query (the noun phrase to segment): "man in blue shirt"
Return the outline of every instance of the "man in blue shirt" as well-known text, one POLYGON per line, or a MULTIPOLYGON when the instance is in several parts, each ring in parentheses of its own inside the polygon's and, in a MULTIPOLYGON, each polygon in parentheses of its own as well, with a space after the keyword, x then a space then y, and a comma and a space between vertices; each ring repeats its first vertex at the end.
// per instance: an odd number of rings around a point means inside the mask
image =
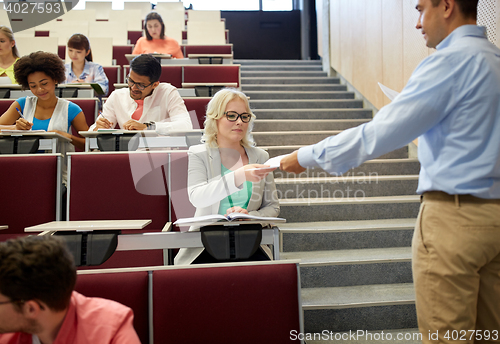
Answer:
POLYGON ((423 343, 437 342, 428 333, 438 333, 440 343, 452 340, 452 331, 481 330, 485 333, 467 332, 467 342, 486 338, 486 333, 497 342, 500 338, 500 172, 500 50, 487 40, 485 28, 476 26, 478 0, 417 0, 416 9, 421 13, 416 28, 421 30, 428 47, 438 49, 435 53, 423 60, 413 73, 407 85, 391 104, 381 109, 372 121, 310 146, 301 148, 282 160, 281 169, 290 172, 300 173, 307 167, 320 167, 331 173, 343 173, 363 162, 404 146, 419 136, 418 154, 421 168, 417 193, 422 194, 422 203, 413 240, 413 271, 419 327, 423 335, 423 343))

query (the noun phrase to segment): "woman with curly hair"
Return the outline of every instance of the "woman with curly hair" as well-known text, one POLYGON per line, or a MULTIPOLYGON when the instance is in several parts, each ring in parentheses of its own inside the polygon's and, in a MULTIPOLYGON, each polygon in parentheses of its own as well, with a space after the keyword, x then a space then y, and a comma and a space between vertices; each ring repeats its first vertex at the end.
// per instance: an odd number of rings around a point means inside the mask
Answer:
MULTIPOLYGON (((268 153, 261 149, 255 147, 251 134, 255 116, 250 110, 247 96, 235 89, 226 88, 217 92, 207 106, 204 135, 202 139, 203 144, 191 146, 188 152, 188 193, 190 202, 196 207, 195 216, 200 216, 217 214, 226 215, 236 212, 258 216, 271 217, 277 217, 280 210, 272 171, 276 169, 263 164, 269 159, 268 153)), ((175 265, 206 263, 213 263, 217 261, 203 248, 182 248, 175 258, 175 265)), ((269 260, 271 252, 267 246, 263 246, 248 260, 269 260)), ((193 226, 188 231, 199 231, 199 227, 193 226)))
MULTIPOLYGON (((38 51, 22 57, 14 64, 14 72, 16 80, 21 86, 23 90, 30 90, 34 96, 23 97, 16 100, 0 118, 0 125, 6 128, 21 130, 40 129, 56 132, 70 139, 73 145, 82 149, 85 143, 84 138, 72 135, 70 129, 72 125, 78 131, 87 131, 88 127, 83 112, 79 106, 65 99, 58 98, 55 94, 56 85, 65 81, 65 66, 61 59, 55 54, 38 51)), ((65 151, 75 149, 71 147, 65 151)))
POLYGON ((8 77, 13 85, 17 82, 14 77, 14 64, 19 58, 19 53, 15 42, 13 33, 11 29, 5 26, 0 25, 0 77, 8 77))
POLYGON ((165 36, 165 25, 160 15, 156 12, 150 12, 146 17, 144 21, 144 28, 146 36, 139 38, 133 50, 132 54, 159 53, 164 54, 169 54, 174 58, 182 58, 184 57, 178 42, 173 38, 165 36))

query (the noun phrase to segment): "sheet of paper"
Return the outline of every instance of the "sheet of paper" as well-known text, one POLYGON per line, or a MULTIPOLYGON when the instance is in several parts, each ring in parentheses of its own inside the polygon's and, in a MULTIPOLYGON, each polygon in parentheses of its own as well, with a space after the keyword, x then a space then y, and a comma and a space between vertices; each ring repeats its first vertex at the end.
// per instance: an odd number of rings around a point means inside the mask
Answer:
POLYGON ((6 133, 37 133, 46 132, 46 131, 42 129, 38 130, 24 130, 6 129, 2 129, 1 132, 6 133))
MULTIPOLYGON (((262 164, 265 165, 269 165, 271 169, 272 168, 278 168, 280 165, 281 160, 285 157, 289 155, 290 154, 285 154, 283 155, 282 155, 271 158, 264 163, 262 164)), ((247 171, 249 171, 266 169, 268 168, 256 168, 252 169, 248 169, 247 171)))
POLYGON ((121 129, 110 129, 98 128, 97 132, 115 132, 121 129))
POLYGON ((399 93, 399 92, 393 90, 384 85, 379 82, 378 83, 378 84, 381 89, 386 96, 392 101, 399 93))

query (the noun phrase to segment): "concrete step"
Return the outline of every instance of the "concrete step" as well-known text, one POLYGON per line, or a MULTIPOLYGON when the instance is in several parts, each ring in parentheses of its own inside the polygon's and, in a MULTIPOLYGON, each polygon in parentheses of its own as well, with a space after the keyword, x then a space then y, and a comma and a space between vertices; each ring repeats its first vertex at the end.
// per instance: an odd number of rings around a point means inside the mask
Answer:
POLYGON ((241 85, 258 84, 300 84, 298 85, 307 84, 340 84, 340 78, 324 77, 279 77, 281 78, 273 77, 241 77, 241 85))
POLYGON ((298 178, 326 178, 334 176, 335 177, 362 177, 371 176, 394 175, 414 175, 419 174, 420 166, 418 159, 374 159, 366 162, 361 165, 342 174, 330 174, 319 168, 309 168, 305 171, 299 174, 289 173, 277 170, 274 173, 275 178, 289 178, 293 179, 298 178))
POLYGON ((409 344, 422 344, 422 335, 416 327, 412 329, 393 329, 389 330, 385 329, 378 331, 365 331, 361 330, 358 333, 356 330, 345 332, 334 332, 326 334, 322 333, 311 333, 305 334, 304 339, 306 340, 306 344, 392 344, 396 343, 409 344))
POLYGON ((241 77, 244 78, 279 78, 277 79, 286 78, 312 78, 327 77, 327 73, 322 71, 247 71, 241 70, 241 77))
POLYGON ((411 256, 412 258, 411 247, 395 247, 391 248, 365 249, 354 250, 291 252, 283 253, 279 259, 301 259, 300 267, 301 283, 301 288, 317 288, 385 284, 412 283, 411 256))
POLYGON ((307 145, 316 143, 330 136, 338 134, 343 131, 337 130, 332 130, 328 131, 286 131, 264 132, 253 132, 254 139, 258 146, 269 146, 292 145, 307 145))
MULTIPOLYGON (((270 157, 273 157, 285 154, 288 154, 304 146, 303 145, 269 146, 260 146, 258 147, 268 151, 270 157)), ((399 159, 408 158, 408 147, 406 146, 393 151, 382 156, 378 159, 399 159)))
POLYGON ((302 84, 298 85, 288 84, 283 84, 275 85, 271 84, 263 85, 255 84, 253 85, 242 85, 242 91, 246 93, 246 92, 251 91, 310 91, 347 91, 347 86, 339 84, 302 84))
POLYGON ((321 65, 242 65, 240 70, 245 72, 250 71, 290 71, 294 72, 299 71, 315 71, 322 72, 323 70, 321 65))
POLYGON ((259 109, 253 108, 252 110, 258 119, 282 119, 286 120, 297 119, 373 119, 373 110, 358 108, 328 109, 313 109, 309 108, 293 109, 259 109))
POLYGON ((407 247, 411 246, 411 241, 416 221, 416 217, 411 218, 400 218, 378 219, 355 221, 334 221, 312 222, 289 222, 279 225, 282 249, 282 253, 291 252, 318 251, 331 250, 352 250, 374 248, 407 247))
POLYGON ((346 250, 305 251, 299 252, 284 252, 280 255, 280 259, 285 260, 290 260, 301 259, 300 266, 301 270, 305 268, 327 266, 361 265, 368 264, 375 264, 405 262, 411 262, 412 254, 411 247, 393 247, 389 248, 362 249, 346 250))
POLYGON ((360 198, 361 197, 374 197, 404 195, 415 195, 418 184, 418 175, 380 176, 372 174, 368 176, 360 176, 322 177, 296 178, 279 178, 275 180, 279 199, 298 198, 318 199, 327 198, 335 198, 339 196, 360 198))
POLYGON ((246 91, 245 93, 251 100, 268 99, 274 99, 272 100, 281 99, 344 99, 354 99, 355 97, 354 92, 338 91, 330 91, 326 92, 314 91, 252 91, 246 91))
POLYGON ((312 66, 310 65, 322 66, 322 62, 319 60, 257 60, 234 59, 233 62, 235 64, 241 64, 242 66, 253 65, 285 65, 292 66, 301 65, 312 66))
POLYGON ((304 316, 305 331, 312 333, 327 330, 336 332, 364 330, 370 331, 387 329, 389 323, 392 329, 416 328, 417 324, 414 304, 415 300, 413 284, 409 283, 402 284, 370 285, 347 287, 311 288, 303 288, 301 291, 304 316))
POLYGON ((273 100, 254 100, 250 99, 250 107, 253 109, 305 109, 317 109, 328 108, 332 109, 345 108, 363 108, 363 101, 354 99, 336 100, 315 99, 299 100, 273 100))
POLYGON ((289 222, 330 221, 342 221, 365 220, 382 219, 405 218, 416 218, 420 207, 420 197, 416 195, 369 197, 354 197, 346 193, 342 194, 335 194, 336 197, 311 199, 307 198, 292 198, 280 199, 280 217, 284 218, 289 222))
POLYGON ((348 119, 332 120, 328 119, 316 120, 309 119, 305 120, 272 120, 258 119, 254 122, 253 133, 259 132, 284 131, 306 131, 329 130, 343 130, 358 126, 369 121, 369 119, 348 119))

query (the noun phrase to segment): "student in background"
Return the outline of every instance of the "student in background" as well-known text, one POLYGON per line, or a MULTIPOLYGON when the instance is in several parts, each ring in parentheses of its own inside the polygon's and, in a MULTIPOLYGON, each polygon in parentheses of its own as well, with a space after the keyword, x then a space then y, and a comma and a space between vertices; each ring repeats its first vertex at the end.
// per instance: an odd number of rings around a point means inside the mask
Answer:
POLYGON ((74 290, 77 276, 73 258, 60 237, 48 236, 31 236, 15 239, 0 243, 0 344, 21 344, 42 343, 65 344, 69 343, 82 344, 109 344, 113 343, 140 344, 139 339, 133 325, 133 313, 131 309, 114 301, 98 298, 85 297, 74 290))
POLYGON ((96 83, 100 85, 106 96, 108 92, 108 79, 102 66, 96 63, 92 62, 92 53, 89 41, 85 35, 77 33, 71 36, 67 43, 68 55, 72 62, 65 64, 66 72, 65 70, 66 80, 62 83, 96 83))
MULTIPOLYGON (((195 216, 218 214, 225 215, 236 212, 258 216, 274 217, 278 216, 280 210, 272 171, 276 169, 262 164, 269 159, 268 153, 261 149, 255 147, 251 133, 255 116, 250 110, 247 97, 241 92, 228 88, 217 92, 207 107, 204 136, 201 140, 205 143, 190 147, 188 154, 189 163, 188 170, 188 193, 190 202, 196 207, 195 216)), ((202 248, 182 248, 175 258, 175 264, 179 265, 184 264, 212 263, 217 261, 202 248)), ((267 246, 263 246, 248 260, 269 260, 271 252, 267 246)), ((188 231, 199 231, 199 227, 193 226, 188 231)))
POLYGON ((156 58, 148 54, 143 54, 136 57, 131 61, 129 74, 126 80, 128 87, 113 91, 104 105, 102 114, 97 119, 96 123, 91 126, 89 130, 107 129, 114 128, 117 123, 120 129, 133 130, 156 130, 159 134, 168 135, 172 131, 192 130, 192 122, 183 100, 175 87, 167 83, 160 83, 159 79, 162 71, 160 63, 156 58))
POLYGON ((56 55, 51 53, 38 51, 22 57, 16 62, 14 70, 15 78, 24 90, 29 90, 35 95, 18 98, 0 118, 0 125, 9 126, 9 129, 26 130, 43 130, 56 132, 70 139, 72 144, 65 147, 66 151, 74 150, 71 145, 84 149, 84 138, 72 135, 70 130, 72 125, 78 131, 87 131, 88 127, 83 112, 79 106, 65 99, 58 98, 55 94, 56 85, 65 80, 64 65, 61 59, 56 55))
POLYGON ((184 58, 183 54, 178 43, 175 39, 165 36, 165 25, 160 15, 156 12, 151 12, 145 17, 144 26, 146 37, 142 37, 137 41, 132 54, 154 53, 169 54, 174 58, 184 58))
POLYGON ((17 48, 15 42, 14 36, 12 30, 6 26, 0 25, 0 77, 8 77, 13 85, 17 83, 14 76, 14 66, 15 62, 19 59, 19 53, 17 48))

